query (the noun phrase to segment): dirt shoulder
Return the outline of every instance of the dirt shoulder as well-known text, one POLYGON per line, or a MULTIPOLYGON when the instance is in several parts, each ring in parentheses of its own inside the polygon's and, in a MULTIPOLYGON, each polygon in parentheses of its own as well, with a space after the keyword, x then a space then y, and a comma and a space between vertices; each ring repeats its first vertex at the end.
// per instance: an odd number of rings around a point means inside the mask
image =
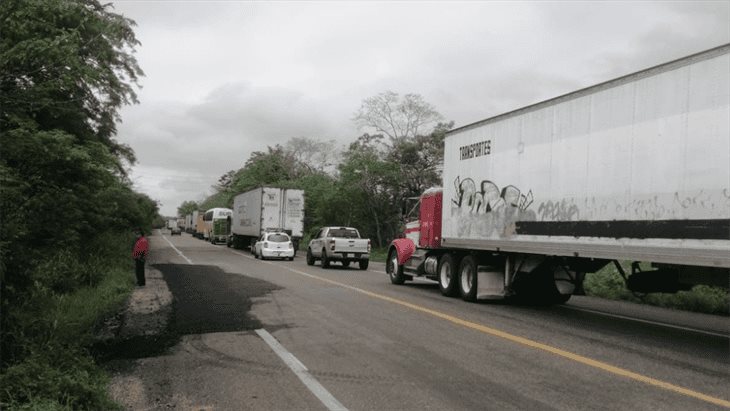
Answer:
POLYGON ((143 358, 165 349, 169 346, 168 341, 175 337, 169 334, 169 322, 171 318, 173 297, 160 271, 148 265, 146 269, 146 286, 136 287, 131 294, 122 312, 119 324, 113 332, 114 336, 112 341, 106 344, 105 349, 109 359, 107 367, 111 374, 109 393, 112 398, 126 409, 154 409, 162 406, 153 398, 148 398, 148 392, 142 380, 130 371, 129 366, 134 367, 135 358, 143 358))

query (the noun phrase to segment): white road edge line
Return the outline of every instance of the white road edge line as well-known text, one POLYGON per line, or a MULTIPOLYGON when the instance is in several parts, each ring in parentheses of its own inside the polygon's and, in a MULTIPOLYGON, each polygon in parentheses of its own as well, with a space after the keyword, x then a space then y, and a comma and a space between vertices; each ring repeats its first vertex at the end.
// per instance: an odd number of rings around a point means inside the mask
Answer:
POLYGON ((180 256, 188 262, 188 264, 192 264, 194 263, 179 250, 168 240, 166 236, 162 235, 162 237, 180 256))
POLYGON ((289 352, 269 333, 264 329, 254 330, 270 347, 283 361, 315 396, 331 411, 347 411, 347 408, 342 404, 313 377, 308 370, 294 355, 289 352))
POLYGON ((663 327, 676 329, 714 336, 728 338, 728 334, 717 333, 710 331, 702 330, 694 328, 675 325, 662 322, 647 320, 616 314, 609 313, 601 311, 578 307, 566 306, 562 306, 562 308, 578 311, 588 312, 611 317, 623 319, 631 321, 655 325, 663 327))

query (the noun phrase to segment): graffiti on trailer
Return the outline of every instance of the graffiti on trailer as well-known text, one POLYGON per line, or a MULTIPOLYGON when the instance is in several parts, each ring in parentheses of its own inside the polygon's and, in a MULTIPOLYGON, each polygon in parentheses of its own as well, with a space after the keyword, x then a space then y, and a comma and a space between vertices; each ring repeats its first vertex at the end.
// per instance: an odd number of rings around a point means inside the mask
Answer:
POLYGON ((483 180, 480 184, 478 192, 475 182, 470 177, 462 180, 458 176, 455 181, 456 193, 456 199, 451 200, 457 207, 468 210, 473 213, 488 213, 497 211, 502 209, 506 206, 514 207, 524 212, 533 202, 533 195, 531 190, 526 194, 523 195, 519 189, 511 184, 501 189, 493 182, 489 180, 483 180))
POLYGON ((533 202, 533 195, 531 190, 524 195, 520 189, 513 185, 508 185, 500 189, 497 184, 489 180, 483 180, 478 186, 472 178, 462 179, 458 176, 454 182, 456 192, 455 198, 451 200, 452 214, 459 214, 457 229, 459 235, 474 236, 494 236, 503 237, 514 233, 515 221, 535 221, 535 212, 528 210, 533 202))
POLYGON ((537 212, 542 221, 570 221, 577 220, 579 216, 579 209, 576 205, 564 200, 559 201, 547 201, 540 204, 537 212))

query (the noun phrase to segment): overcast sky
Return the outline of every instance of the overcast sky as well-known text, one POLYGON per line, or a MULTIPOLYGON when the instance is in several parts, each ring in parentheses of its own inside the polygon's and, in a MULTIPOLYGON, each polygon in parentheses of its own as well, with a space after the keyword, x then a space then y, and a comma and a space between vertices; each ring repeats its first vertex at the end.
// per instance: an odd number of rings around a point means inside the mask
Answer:
POLYGON ((240 169, 251 153, 298 136, 337 141, 343 147, 361 134, 351 119, 363 99, 389 89, 400 94, 419 93, 456 126, 464 125, 622 75, 730 42, 730 1, 700 2, 577 2, 359 2, 114 1, 115 11, 137 21, 136 34, 141 43, 136 55, 145 75, 138 91, 140 104, 123 108, 118 140, 134 148, 139 162, 131 168, 135 187, 160 202, 162 215, 174 215, 182 200, 201 200, 212 192, 210 188, 227 170, 240 169))

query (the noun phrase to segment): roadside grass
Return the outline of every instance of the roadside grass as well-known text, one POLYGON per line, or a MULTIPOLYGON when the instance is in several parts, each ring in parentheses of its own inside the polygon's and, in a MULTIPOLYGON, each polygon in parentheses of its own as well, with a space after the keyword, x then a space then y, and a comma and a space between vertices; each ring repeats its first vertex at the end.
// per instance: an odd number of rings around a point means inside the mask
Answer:
POLYGON ((370 257, 370 261, 383 263, 386 261, 388 249, 387 247, 383 247, 381 248, 372 248, 371 250, 370 257))
POLYGON ((644 295, 635 295, 627 289, 621 276, 615 266, 609 265, 598 272, 586 275, 584 286, 587 295, 614 300, 621 300, 669 308, 718 315, 730 315, 730 293, 723 288, 700 285, 694 287, 688 291, 680 291, 675 294, 665 293, 652 293, 644 295))
POLYGON ((127 244, 131 241, 123 235, 106 237, 99 243, 92 245, 91 258, 84 262, 74 261, 72 253, 61 252, 49 260, 50 264, 42 264, 33 276, 41 284, 12 315, 13 328, 6 333, 12 339, 13 359, 0 377, 0 405, 2 409, 37 410, 119 409, 107 394, 108 376, 97 364, 90 350, 96 332, 104 320, 118 311, 134 286, 132 261, 128 256, 127 244), (49 274, 64 277, 56 279, 49 278, 49 274))

